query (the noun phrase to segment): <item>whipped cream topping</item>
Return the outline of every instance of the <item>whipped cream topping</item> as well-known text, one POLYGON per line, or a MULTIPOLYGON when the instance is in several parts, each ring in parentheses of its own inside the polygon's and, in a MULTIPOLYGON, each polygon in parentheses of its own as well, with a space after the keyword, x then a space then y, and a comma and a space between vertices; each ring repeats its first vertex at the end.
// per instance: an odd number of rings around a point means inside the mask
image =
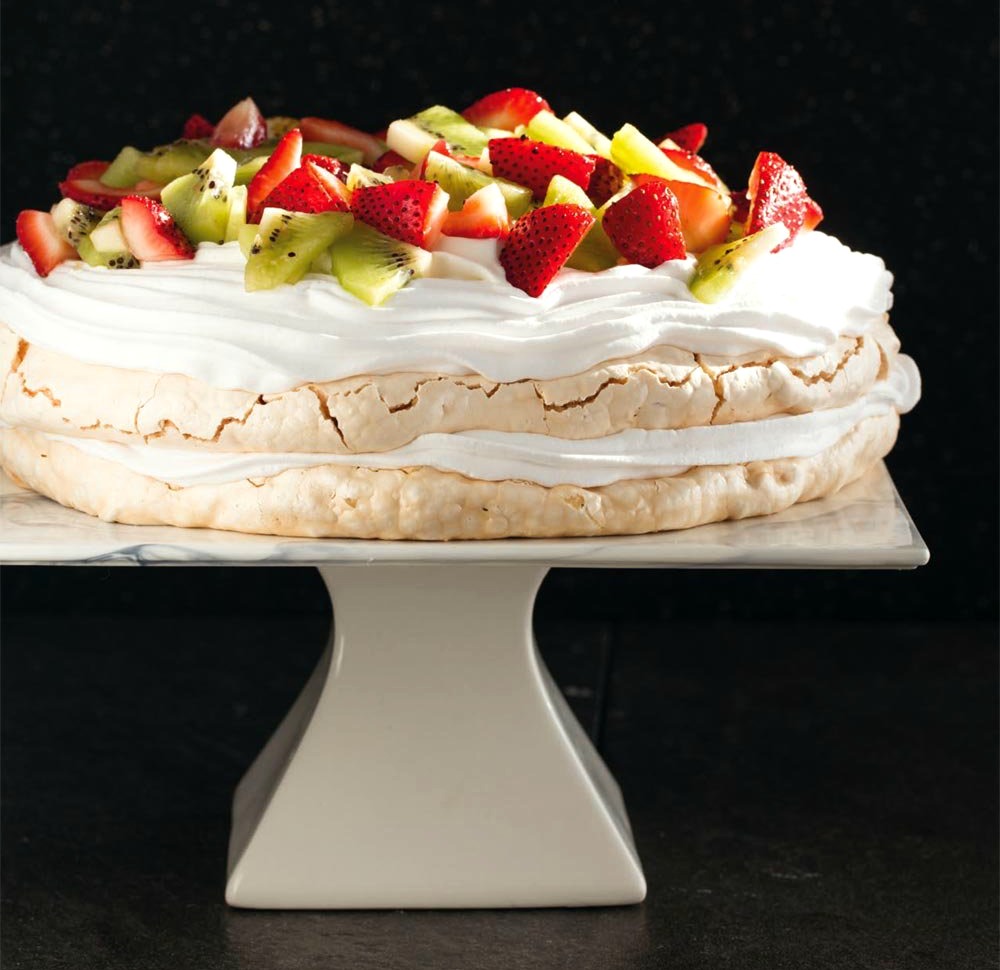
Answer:
POLYGON ((268 478, 289 469, 331 465, 389 468, 428 466, 482 480, 519 479, 551 487, 562 484, 596 487, 624 480, 673 476, 694 466, 721 465, 782 458, 813 456, 834 444, 862 420, 894 410, 905 414, 920 396, 920 376, 912 359, 900 354, 886 380, 878 382, 866 396, 844 407, 741 423, 670 430, 629 430, 597 439, 570 440, 535 434, 488 431, 427 434, 396 450, 375 455, 223 453, 131 445, 50 435, 88 454, 123 465, 130 470, 174 485, 186 486, 268 478))
POLYGON ((216 386, 270 394, 307 382, 400 371, 482 375, 494 382, 569 377, 607 360, 632 356, 661 344, 699 353, 735 356, 764 350, 798 358, 822 353, 841 335, 862 335, 891 307, 891 277, 878 257, 853 252, 833 237, 817 231, 800 234, 790 247, 752 263, 723 301, 708 306, 694 299, 688 287, 695 259, 670 261, 652 270, 631 264, 593 274, 564 268, 540 298, 531 298, 505 281, 494 240, 445 239, 433 259, 430 277, 413 281, 380 307, 371 308, 343 290, 333 276, 312 274, 296 285, 251 294, 244 291, 244 261, 236 244, 201 244, 195 260, 149 263, 140 270, 117 271, 69 260, 41 279, 17 243, 0 248, 0 320, 26 340, 86 362, 160 373, 180 373, 216 386))

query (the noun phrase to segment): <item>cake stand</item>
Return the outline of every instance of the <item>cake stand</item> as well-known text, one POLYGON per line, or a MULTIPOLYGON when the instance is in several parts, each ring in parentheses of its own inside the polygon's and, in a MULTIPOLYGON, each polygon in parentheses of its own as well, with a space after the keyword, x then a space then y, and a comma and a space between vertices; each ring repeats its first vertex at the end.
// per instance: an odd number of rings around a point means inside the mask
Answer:
POLYGON ((789 568, 913 568, 926 562, 929 554, 881 464, 832 498, 793 507, 778 515, 649 536, 589 539, 417 542, 288 539, 199 530, 109 524, 65 508, 3 480, 0 484, 0 559, 9 564, 238 565, 310 565, 318 567, 332 597, 335 622, 328 646, 300 696, 239 784, 234 799, 226 900, 239 907, 288 908, 521 907, 631 904, 644 899, 645 883, 619 787, 565 703, 539 657, 532 633, 532 602, 550 567, 789 568))

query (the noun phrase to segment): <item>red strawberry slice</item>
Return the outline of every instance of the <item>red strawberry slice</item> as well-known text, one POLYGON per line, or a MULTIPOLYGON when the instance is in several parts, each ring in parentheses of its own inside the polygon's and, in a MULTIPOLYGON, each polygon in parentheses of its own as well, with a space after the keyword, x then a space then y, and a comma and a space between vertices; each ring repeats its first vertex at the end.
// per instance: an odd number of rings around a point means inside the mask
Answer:
POLYGON ((603 227, 619 252, 630 262, 653 268, 668 260, 685 258, 686 253, 678 201, 666 180, 650 177, 608 208, 603 218, 603 227))
POLYGON ((58 231, 51 213, 34 210, 25 210, 20 212, 16 220, 16 233, 18 241, 31 260, 39 276, 45 277, 59 264, 69 259, 77 258, 76 250, 58 231))
POLYGON ((305 117, 299 121, 304 140, 355 147, 363 152, 365 165, 370 165, 388 149, 385 143, 372 135, 334 120, 315 117, 305 117))
POLYGON ((595 167, 587 191, 595 206, 602 206, 623 187, 625 176, 621 169, 608 159, 598 155, 589 155, 595 161, 595 167))
POLYGON ((189 140, 206 139, 210 139, 213 135, 215 131, 215 126, 210 121, 200 114, 196 113, 190 116, 185 123, 183 128, 182 137, 189 140))
POLYGON ((440 234, 447 213, 448 194, 436 183, 417 180, 403 180, 398 182, 357 188, 353 194, 352 211, 356 217, 384 234, 413 245, 429 249, 440 234))
POLYGON ((284 179, 300 166, 302 159, 302 135, 299 129, 293 128, 282 137, 267 160, 250 181, 247 191, 247 223, 259 223, 265 200, 284 179))
POLYGON ((824 219, 824 213, 820 206, 811 198, 807 196, 805 215, 803 227, 804 230, 813 230, 824 219))
POLYGON ((383 173, 389 166, 399 166, 410 167, 410 162, 393 150, 389 150, 378 157, 372 164, 372 170, 378 173, 383 173))
POLYGON ((176 224, 170 213, 161 203, 143 196, 126 196, 121 203, 121 230, 130 251, 141 262, 192 259, 195 254, 195 248, 176 224))
POLYGON ((504 245, 499 258, 509 283, 536 298, 541 294, 570 257, 577 246, 595 222, 594 217, 582 207, 571 204, 557 204, 536 209, 516 221, 504 245))
POLYGON ((303 157, 302 166, 317 180, 332 199, 339 200, 341 204, 334 211, 343 211, 347 212, 351 211, 352 193, 343 180, 341 172, 344 168, 338 160, 312 154, 308 154, 303 157), (340 169, 334 169, 322 163, 332 161, 340 165, 340 169))
POLYGON ((146 181, 128 188, 116 188, 107 186, 99 179, 110 163, 98 161, 88 161, 73 166, 59 186, 62 195, 100 210, 107 211, 116 207, 125 196, 141 194, 158 200, 162 186, 156 183, 146 181))
POLYGON ((745 224, 749 215, 749 200, 747 190, 740 190, 732 193, 731 198, 731 218, 733 222, 745 224))
POLYGON ((447 213, 442 230, 445 235, 469 238, 502 238, 509 232, 510 224, 508 212, 502 192, 496 184, 490 184, 475 192, 466 199, 460 211, 447 213))
POLYGON ((720 188, 724 188, 724 184, 711 166, 702 158, 694 152, 681 149, 661 148, 664 154, 678 166, 692 172, 704 180, 710 185, 720 188))
POLYGON ((544 198, 549 182, 554 175, 562 175, 586 191, 595 168, 594 158, 569 150, 522 137, 491 139, 488 144, 490 160, 494 175, 531 188, 535 199, 540 200, 544 198))
POLYGON ((748 183, 749 212, 746 224, 746 234, 750 235, 778 222, 783 223, 789 230, 788 238, 772 250, 777 251, 790 244, 805 223, 808 198, 803 180, 797 171, 774 152, 761 152, 757 157, 748 183))
POLYGON ((220 119, 211 136, 211 144, 218 147, 246 149, 256 147, 267 138, 267 127, 266 120, 253 100, 248 97, 235 105, 220 119))
POLYGON ((309 153, 302 156, 302 164, 308 161, 338 178, 343 182, 346 182, 349 169, 341 160, 330 156, 321 155, 313 153, 309 153))
POLYGON ((512 131, 520 125, 527 125, 535 115, 542 110, 551 111, 549 103, 536 92, 523 88, 509 88, 488 94, 472 104, 462 112, 463 118, 477 126, 503 129, 512 131))
POLYGON ((694 153, 699 152, 707 137, 708 129, 704 123, 692 123, 669 132, 661 138, 661 142, 670 139, 681 149, 694 153))
POLYGON ((331 211, 345 211, 347 207, 339 196, 331 196, 315 173, 319 168, 312 163, 308 163, 291 172, 265 199, 262 208, 280 208, 292 211, 311 213, 331 211))
POLYGON ((723 242, 727 238, 731 222, 731 204, 728 196, 710 187, 689 182, 668 180, 667 184, 678 201, 681 227, 686 249, 691 252, 699 253, 713 245, 723 242))

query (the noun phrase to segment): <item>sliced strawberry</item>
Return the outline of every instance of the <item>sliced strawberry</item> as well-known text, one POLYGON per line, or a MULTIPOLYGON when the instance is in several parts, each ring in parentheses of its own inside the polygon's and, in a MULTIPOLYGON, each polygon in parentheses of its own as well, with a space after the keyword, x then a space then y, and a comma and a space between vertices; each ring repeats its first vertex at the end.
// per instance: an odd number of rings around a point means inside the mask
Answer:
POLYGON ((684 258, 686 254, 678 201, 665 179, 650 177, 608 208, 602 220, 603 227, 619 252, 630 262, 652 268, 668 260, 684 258))
POLYGON ((535 209, 516 221, 504 245, 499 258, 508 282, 534 297, 539 296, 570 257, 577 246, 596 221, 583 207, 571 204, 556 204, 535 209))
POLYGON ((727 195, 707 186, 681 181, 666 181, 678 202, 681 227, 686 249, 691 252, 700 253, 711 246, 722 242, 727 238, 731 222, 731 204, 727 195))
POLYGON ((317 180, 332 199, 338 199, 341 204, 335 211, 343 211, 347 212, 351 211, 352 193, 342 180, 340 171, 323 164, 323 162, 334 161, 343 169, 338 160, 312 154, 308 154, 303 157, 302 166, 317 180))
POLYGON ((143 196, 126 196, 121 203, 121 230, 130 251, 141 262, 192 259, 195 254, 195 248, 176 224, 170 213, 161 203, 143 196))
POLYGON ((681 149, 694 153, 699 152, 707 137, 708 130, 706 125, 702 123, 692 123, 669 132, 661 138, 661 142, 670 139, 681 149))
POLYGON ((211 144, 217 147, 247 149, 260 145, 267 138, 267 127, 266 120, 255 103, 251 98, 246 98, 235 105, 220 119, 211 136, 211 144))
POLYGON ((381 173, 391 166, 399 166, 410 167, 409 161, 393 150, 389 150, 378 157, 372 164, 372 170, 378 173, 381 173))
POLYGON ((472 104, 462 112, 463 117, 476 126, 497 128, 512 131, 520 125, 527 125, 538 112, 543 110, 551 111, 551 107, 547 101, 535 92, 524 88, 509 88, 486 95, 472 104))
POLYGON ((694 173, 711 185, 720 188, 724 188, 724 183, 706 161, 694 152, 682 149, 665 148, 661 147, 662 152, 678 166, 694 173))
POLYGON ((496 138, 489 141, 489 155, 494 175, 531 188, 535 199, 540 200, 544 198, 549 182, 554 175, 562 175, 586 191, 595 168, 594 158, 566 149, 521 137, 517 138, 496 138))
POLYGON ((248 223, 259 223, 264 202, 273 190, 293 171, 300 166, 302 159, 302 135, 299 129, 293 128, 283 136, 268 159, 253 177, 248 185, 246 210, 248 223))
POLYGON ((188 118, 184 125, 182 135, 184 139, 194 140, 199 139, 210 139, 213 135, 215 131, 215 126, 210 121, 200 114, 195 113, 188 118))
POLYGON ((805 215, 803 226, 803 230, 813 230, 823 220, 824 216, 823 210, 811 197, 807 197, 805 215))
POLYGON ((740 190, 732 193, 731 198, 731 220, 744 225, 749 215, 749 200, 747 190, 740 190))
POLYGON ((25 210, 20 212, 16 220, 16 233, 18 241, 31 260, 39 276, 45 277, 59 264, 69 259, 77 258, 76 250, 58 231, 51 213, 34 210, 25 210))
POLYGON ((436 183, 417 180, 403 180, 398 182, 357 188, 353 194, 352 211, 356 217, 384 234, 407 243, 429 249, 440 234, 447 213, 448 194, 436 183))
POLYGON ((779 222, 783 223, 789 230, 789 236, 772 251, 778 251, 789 244, 805 224, 808 199, 804 183, 798 172, 774 152, 761 152, 757 157, 748 183, 749 212, 746 224, 746 236, 779 222))
POLYGON ((387 137, 388 131, 387 127, 375 132, 371 136, 385 143, 387 137))
POLYGON ((162 186, 157 183, 147 181, 131 187, 117 188, 107 186, 100 181, 100 175, 108 168, 109 162, 89 161, 73 166, 67 174, 66 179, 59 183, 59 189, 63 196, 104 211, 115 208, 125 196, 140 194, 158 200, 162 186))
POLYGON ((335 176, 343 182, 346 182, 349 169, 341 160, 330 156, 321 155, 313 153, 308 153, 301 158, 303 164, 307 161, 311 162, 331 174, 335 176))
POLYGON ((445 235, 469 238, 503 238, 510 230, 510 221, 504 197, 497 184, 491 183, 476 191, 466 199, 460 211, 447 213, 442 231, 445 235))
POLYGON ((331 196, 315 173, 319 168, 312 163, 307 163, 291 172, 265 199, 262 208, 280 208, 293 211, 310 213, 332 211, 345 211, 346 206, 339 196, 331 196))
POLYGON ((623 187, 625 178, 624 174, 620 168, 608 159, 598 155, 589 155, 595 162, 594 172, 591 177, 587 192, 595 206, 602 206, 623 187))
POLYGON ((334 120, 314 117, 301 118, 300 127, 305 140, 354 147, 362 151, 366 165, 370 165, 388 149, 385 143, 372 135, 334 120))

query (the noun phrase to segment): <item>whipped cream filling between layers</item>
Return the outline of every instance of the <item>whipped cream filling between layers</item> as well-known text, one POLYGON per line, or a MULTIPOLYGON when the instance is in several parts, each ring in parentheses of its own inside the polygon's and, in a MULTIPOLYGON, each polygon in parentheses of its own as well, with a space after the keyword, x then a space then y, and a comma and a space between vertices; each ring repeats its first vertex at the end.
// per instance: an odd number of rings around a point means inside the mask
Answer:
POLYGON ((722 301, 708 305, 695 300, 688 287, 696 263, 692 256, 650 269, 631 264, 592 274, 564 268, 540 298, 531 298, 505 281, 495 241, 443 237, 428 277, 412 281, 381 307, 371 308, 343 290, 330 275, 309 274, 295 285, 249 294, 244 289, 244 260, 236 244, 201 244, 194 260, 148 263, 139 270, 119 271, 68 261, 41 279, 17 243, 0 248, 0 320, 25 340, 87 362, 140 371, 183 374, 217 387, 271 394, 300 385, 362 375, 401 372, 477 374, 495 382, 556 379, 583 372, 607 360, 630 357, 662 344, 697 353, 735 357, 762 351, 793 358, 821 354, 841 335, 858 336, 880 321, 891 306, 891 276, 879 257, 853 252, 831 236, 815 231, 800 234, 788 248, 753 262, 722 301))
POLYGON ((116 463, 143 475, 178 486, 221 484, 246 479, 266 479, 292 468, 307 468, 330 464, 378 469, 428 466, 482 480, 525 480, 549 487, 560 485, 597 487, 625 480, 673 476, 695 466, 736 464, 764 460, 812 456, 830 447, 864 419, 897 410, 901 414, 911 409, 920 397, 920 375, 912 359, 900 354, 889 374, 864 397, 845 407, 727 425, 693 427, 677 430, 629 430, 597 439, 571 440, 536 434, 489 431, 425 434, 399 449, 378 454, 220 453, 130 445, 54 435, 44 436, 71 445, 84 453, 116 463))

